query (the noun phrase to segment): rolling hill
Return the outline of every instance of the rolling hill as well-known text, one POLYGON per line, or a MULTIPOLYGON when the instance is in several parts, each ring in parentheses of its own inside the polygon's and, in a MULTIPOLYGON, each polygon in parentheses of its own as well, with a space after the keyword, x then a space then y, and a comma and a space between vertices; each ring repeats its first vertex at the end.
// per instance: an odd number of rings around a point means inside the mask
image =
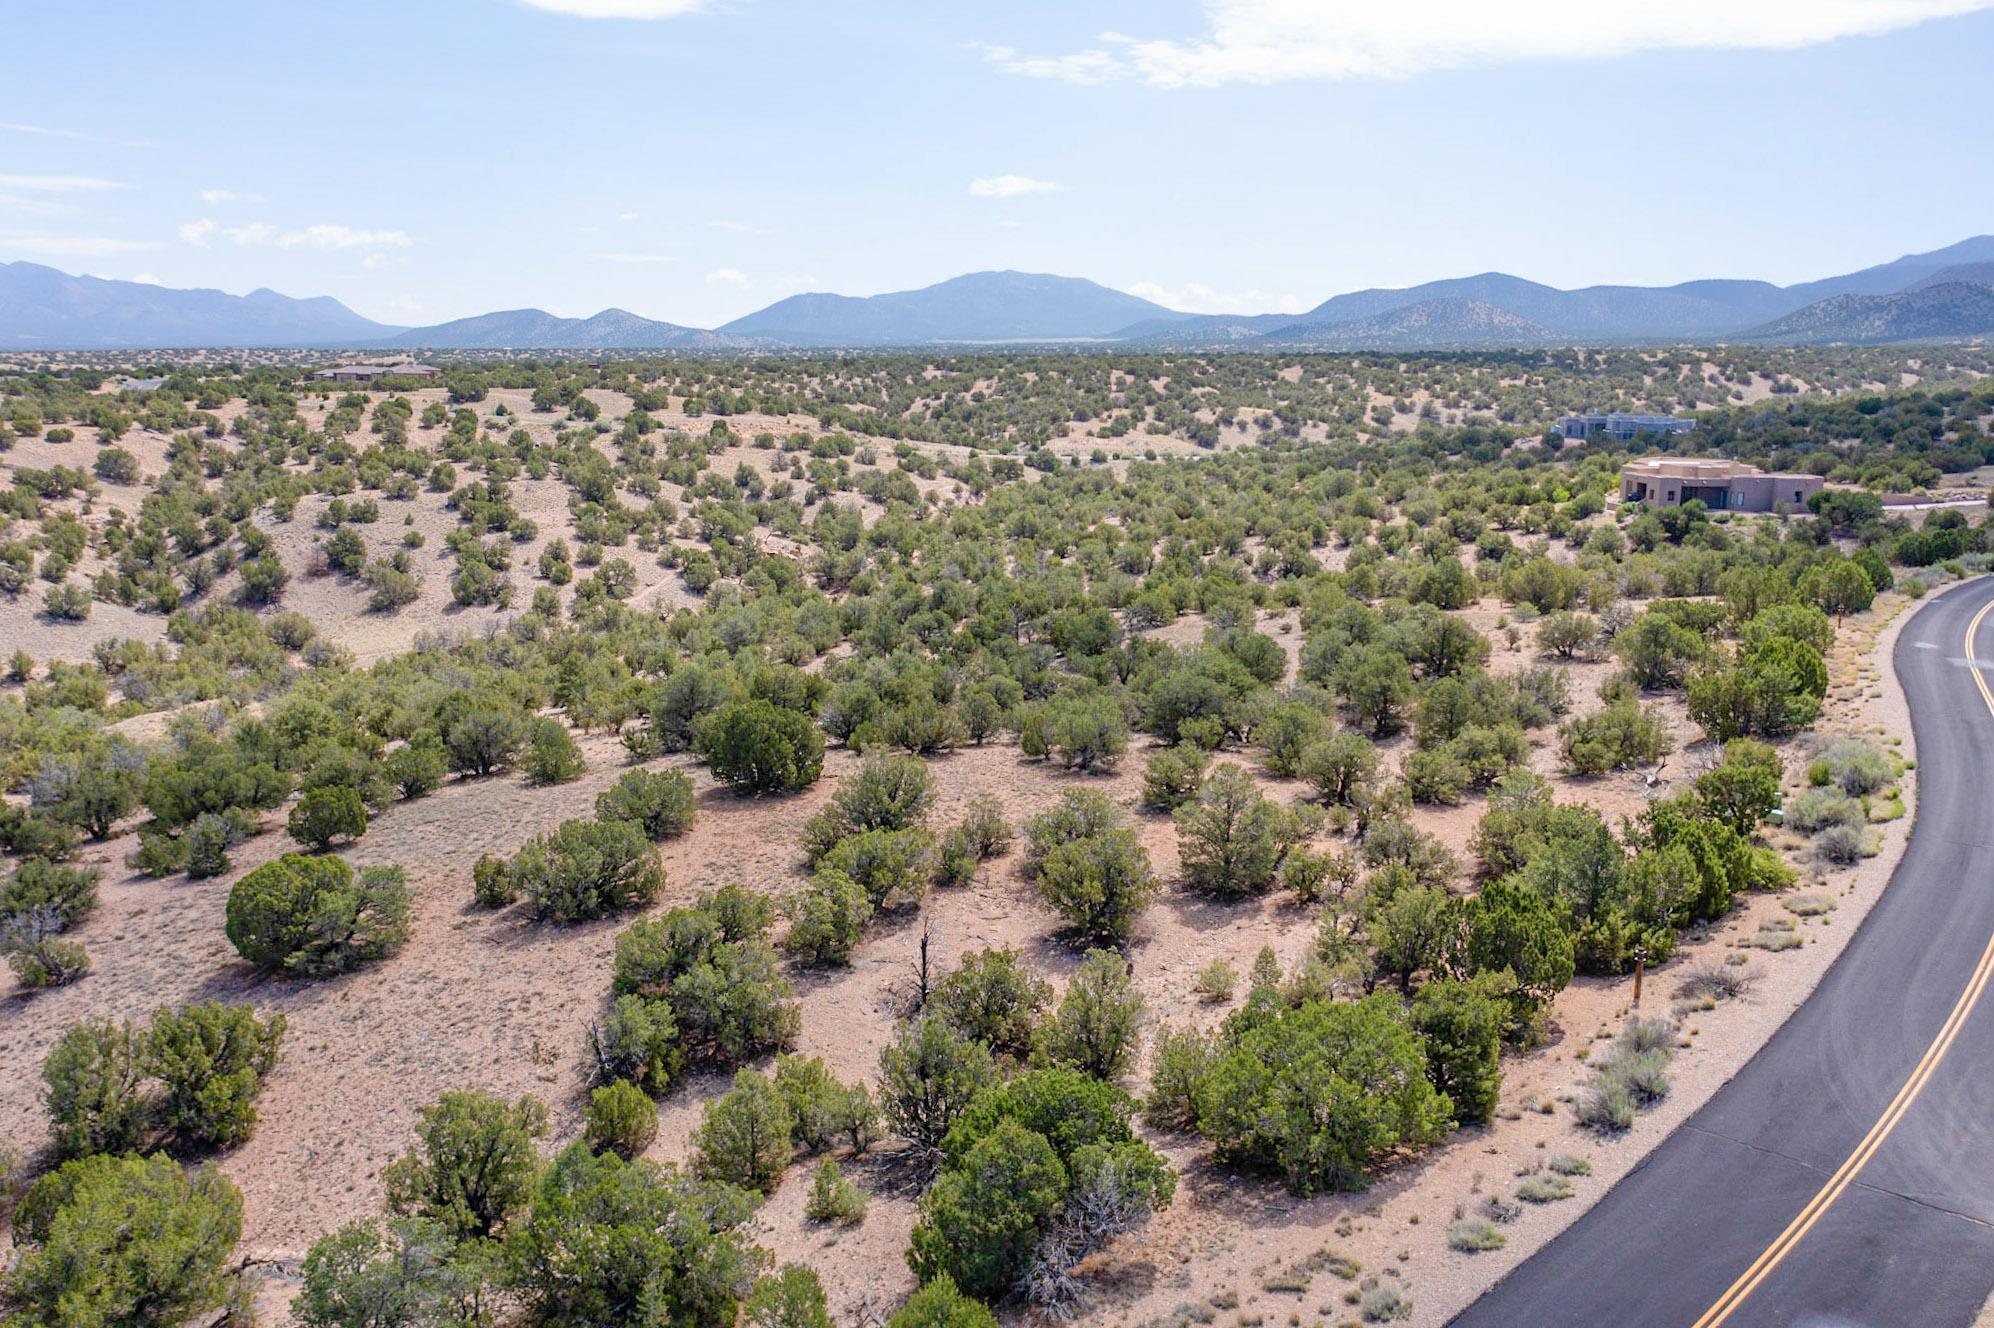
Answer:
POLYGON ((1740 340, 1802 344, 1845 343, 1881 343, 1994 335, 1994 286, 1975 282, 1949 281, 1884 295, 1843 294, 1818 302, 1746 333, 1740 340))
POLYGON ((1405 349, 1416 348, 1463 349, 1550 344, 1558 340, 1556 332, 1483 300, 1454 297, 1432 299, 1391 309, 1372 316, 1332 322, 1311 322, 1294 324, 1256 338, 1261 345, 1330 350, 1405 349))
POLYGON ((408 331, 385 344, 414 349, 676 349, 709 351, 747 349, 766 344, 755 338, 737 336, 648 319, 621 309, 606 309, 586 319, 560 317, 542 310, 529 308, 484 314, 408 331))

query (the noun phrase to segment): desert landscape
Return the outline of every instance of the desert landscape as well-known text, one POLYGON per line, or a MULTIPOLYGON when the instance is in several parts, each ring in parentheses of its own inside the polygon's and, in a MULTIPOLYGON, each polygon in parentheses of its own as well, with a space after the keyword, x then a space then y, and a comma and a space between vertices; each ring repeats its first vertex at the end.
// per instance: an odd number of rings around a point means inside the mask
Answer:
POLYGON ((666 1257, 677 1322, 771 1322, 797 1296, 841 1323, 970 1321, 894 1317, 944 1286, 999 1313, 1136 1325, 1442 1323, 1584 1210, 1736 1070, 1810 991, 1889 879, 1916 797, 1915 754, 1887 655, 1905 611, 1984 565, 1985 354, 1968 348, 1895 369, 1880 350, 1504 359, 1174 357, 450 361, 438 382, 315 383, 305 363, 158 363, 165 383, 134 392, 115 358, 49 356, 0 376, 4 450, 8 913, 15 985, 0 1005, 0 1116, 16 1195, 108 1153, 161 1151, 239 1194, 239 1231, 213 1272, 229 1315, 328 1324, 380 1265, 335 1260, 340 1236, 436 1243, 422 1322, 581 1315, 630 1291, 614 1269, 543 1280, 553 1191, 531 1175, 476 1223, 440 1198, 439 1103, 549 1165, 626 1167, 708 1215, 710 1249, 666 1257), (1809 508, 1759 516, 1622 503, 1618 466, 1655 442, 1556 438, 1559 410, 1607 396, 1631 409, 1707 405, 1694 436, 1724 455, 1829 481, 1809 508), (254 1012, 188 1067, 153 1026, 184 1010, 254 1012), (1097 1115, 1095 1141, 1047 1145, 1048 1120, 1097 1115), (1304 1087, 1252 1069, 1271 1055, 1325 1076, 1304 1087), (1063 1178, 995 1199, 1030 1164, 1063 1178))

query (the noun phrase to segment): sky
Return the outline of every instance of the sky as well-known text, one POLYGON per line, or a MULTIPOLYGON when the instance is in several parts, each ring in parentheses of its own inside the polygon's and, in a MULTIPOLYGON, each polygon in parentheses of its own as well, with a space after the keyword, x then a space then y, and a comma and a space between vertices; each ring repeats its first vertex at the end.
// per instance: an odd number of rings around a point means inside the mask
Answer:
POLYGON ((372 319, 411 325, 519 306, 579 317, 607 307, 708 327, 805 290, 876 294, 997 267, 1080 276, 1195 312, 1299 312, 1339 292, 1499 269, 1559 286, 1751 276, 1789 284, 1994 232, 1993 0, 1015 0, 979 5, 917 0, 70 0, 57 6, 9 0, 7 79, 0 86, 0 256, 122 279, 336 297, 372 319))

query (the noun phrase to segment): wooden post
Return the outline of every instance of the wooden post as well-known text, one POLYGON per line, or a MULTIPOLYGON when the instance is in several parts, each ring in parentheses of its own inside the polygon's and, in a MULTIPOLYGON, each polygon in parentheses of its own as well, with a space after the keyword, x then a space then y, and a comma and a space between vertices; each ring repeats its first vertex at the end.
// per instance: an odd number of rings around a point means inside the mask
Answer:
POLYGON ((1637 946, 1634 951, 1635 964, 1634 979, 1633 1008, 1638 1011, 1641 1000, 1646 956, 1645 947, 1637 946))

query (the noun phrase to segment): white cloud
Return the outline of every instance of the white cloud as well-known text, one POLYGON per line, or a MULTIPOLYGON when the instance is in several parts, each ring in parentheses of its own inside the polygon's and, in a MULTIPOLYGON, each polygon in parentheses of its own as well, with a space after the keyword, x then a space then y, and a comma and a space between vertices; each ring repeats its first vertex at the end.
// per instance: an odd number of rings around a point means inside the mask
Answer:
MULTIPOLYGON (((1048 78, 1084 85, 1105 83, 1127 76, 1128 70, 1122 60, 1108 51, 1097 49, 1060 56, 1024 56, 1009 46, 984 46, 983 50, 990 62, 1003 72, 1029 77, 1048 78)), ((1113 34, 1103 34, 1104 41, 1113 34)))
POLYGON ((202 189, 198 194, 200 201, 212 205, 235 200, 236 196, 231 189, 202 189))
POLYGON ((1027 195, 1063 191, 1064 185, 1020 175, 1008 174, 975 179, 970 182, 968 189, 970 195, 981 198, 1009 198, 1027 195))
POLYGON ((10 229, 0 229, 0 252, 12 251, 72 257, 93 257, 155 250, 161 246, 156 242, 128 240, 103 236, 10 229))
POLYGON ((639 220, 639 213, 632 211, 626 211, 618 214, 617 221, 624 223, 630 223, 639 220))
POLYGON ((209 218, 201 218, 196 220, 180 224, 177 228, 178 237, 185 243, 199 247, 206 247, 209 237, 217 228, 217 223, 209 218))
POLYGON ((163 284, 158 276, 149 272, 140 272, 131 279, 134 283, 156 286, 163 284))
POLYGON ((1129 293, 1179 311, 1218 314, 1303 313, 1310 307, 1309 302, 1293 294, 1276 294, 1255 288, 1235 293, 1222 292, 1206 284, 1193 282, 1173 289, 1154 282, 1141 282, 1128 288, 1129 293))
POLYGON ((600 261, 635 265, 667 263, 677 261, 675 256, 652 253, 611 251, 594 253, 592 257, 600 261))
POLYGON ((53 193, 95 192, 128 188, 126 184, 96 177, 64 175, 30 175, 0 174, 0 189, 53 193))
POLYGON ((1844 37, 1874 35, 1934 19, 1994 8, 1994 0, 1673 0, 1669 3, 1601 3, 1597 0, 1513 0, 1506 5, 1477 0, 1399 0, 1391 4, 1322 3, 1318 0, 1203 0, 1208 31, 1194 38, 1141 39, 1105 32, 1098 48, 1055 56, 1025 56, 1008 47, 986 48, 987 57, 1003 72, 1089 84, 1132 78, 1158 88, 1211 87, 1238 82, 1263 84, 1299 79, 1402 78, 1445 69, 1540 59, 1601 59, 1647 51, 1710 48, 1791 50, 1844 37))
POLYGON ((536 9, 590 19, 617 19, 650 20, 669 18, 697 11, 703 7, 704 0, 521 0, 524 4, 536 9))
POLYGON ((22 215, 39 218, 48 218, 75 212, 75 207, 44 198, 0 192, 0 208, 22 215))
POLYGON ((78 131, 14 122, 0 122, 0 130, 29 135, 51 137, 74 140, 88 140, 90 136, 78 131))
POLYGON ((768 229, 733 219, 712 219, 706 224, 711 228, 732 233, 759 236, 766 236, 773 233, 768 229))
POLYGON ((0 131, 36 136, 97 143, 107 143, 127 147, 141 147, 150 146, 145 140, 115 140, 76 130, 17 122, 0 122, 0 131))
POLYGON ((738 269, 723 268, 706 273, 704 280, 709 284, 718 285, 727 285, 742 289, 748 288, 751 283, 749 277, 738 269))
POLYGON ((295 229, 282 230, 267 223, 258 222, 244 226, 223 228, 222 235, 237 246, 273 247, 282 249, 303 248, 330 249, 407 247, 414 242, 407 233, 399 230, 369 230, 333 224, 317 224, 295 229))

